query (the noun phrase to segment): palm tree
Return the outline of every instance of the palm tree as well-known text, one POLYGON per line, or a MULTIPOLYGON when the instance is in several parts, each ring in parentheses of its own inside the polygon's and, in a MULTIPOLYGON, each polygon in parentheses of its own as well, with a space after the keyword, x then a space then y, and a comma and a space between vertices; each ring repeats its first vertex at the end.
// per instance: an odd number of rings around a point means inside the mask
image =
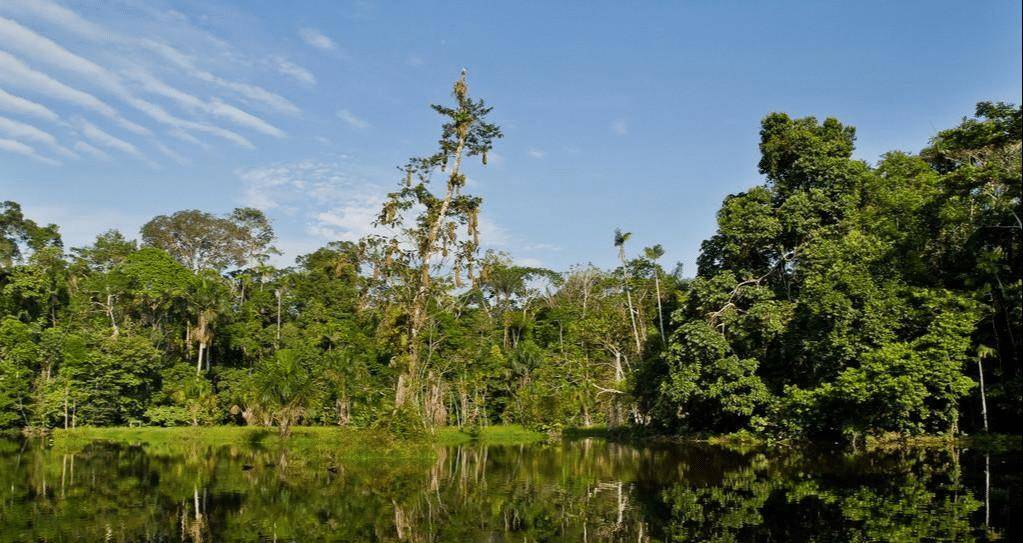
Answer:
POLYGON ((223 283, 223 279, 217 272, 210 270, 202 271, 192 290, 189 294, 189 301, 196 316, 196 325, 191 335, 199 344, 198 354, 196 362, 196 375, 201 374, 204 360, 208 370, 210 363, 209 349, 213 338, 213 327, 217 318, 226 311, 229 292, 227 288, 223 283))
POLYGON ((290 434, 292 425, 300 420, 309 406, 314 400, 317 382, 296 352, 290 349, 281 349, 275 353, 274 357, 266 361, 258 367, 255 373, 255 388, 259 402, 278 424, 280 434, 286 437, 290 434))
POLYGON ((631 232, 624 232, 620 229, 616 228, 614 236, 614 244, 619 250, 619 258, 622 264, 623 276, 623 289, 626 294, 629 314, 634 337, 638 354, 642 352, 642 347, 636 321, 636 317, 631 298, 631 292, 628 285, 628 270, 625 258, 625 244, 631 236, 631 232))
POLYGON ((666 345, 666 338, 664 325, 662 304, 659 283, 660 268, 656 261, 664 255, 664 250, 660 244, 658 244, 644 249, 644 254, 647 259, 654 263, 653 271, 655 282, 655 289, 657 301, 658 314, 660 335, 661 335, 662 345, 666 345))

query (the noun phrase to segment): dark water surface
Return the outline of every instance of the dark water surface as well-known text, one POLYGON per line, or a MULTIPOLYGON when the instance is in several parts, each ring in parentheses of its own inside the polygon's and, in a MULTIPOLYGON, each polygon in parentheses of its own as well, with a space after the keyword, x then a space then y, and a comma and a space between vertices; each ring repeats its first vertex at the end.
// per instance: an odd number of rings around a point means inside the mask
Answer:
POLYGON ((417 460, 365 457, 341 462, 327 454, 254 444, 219 446, 184 443, 147 446, 97 442, 71 452, 29 441, 0 440, 0 541, 406 541, 410 542, 657 541, 1015 541, 1020 538, 1018 500, 1020 453, 985 454, 969 450, 913 449, 853 454, 798 452, 747 452, 695 445, 661 445, 642 447, 582 439, 520 446, 468 445, 437 448, 437 456, 417 460))

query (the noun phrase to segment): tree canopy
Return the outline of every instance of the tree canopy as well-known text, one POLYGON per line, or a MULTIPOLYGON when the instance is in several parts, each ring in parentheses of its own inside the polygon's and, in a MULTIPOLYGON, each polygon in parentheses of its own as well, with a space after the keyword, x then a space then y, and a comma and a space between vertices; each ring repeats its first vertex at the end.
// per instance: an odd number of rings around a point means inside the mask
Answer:
POLYGON ((143 226, 138 241, 116 231, 102 233, 93 244, 65 251, 56 225, 39 226, 13 202, 0 203, 0 426, 248 424, 277 425, 286 433, 293 424, 387 425, 399 432, 446 424, 471 426, 513 421, 544 430, 595 424, 630 425, 675 433, 751 432, 782 438, 851 438, 887 432, 918 434, 980 429, 1008 431, 1021 414, 1021 366, 1020 171, 1021 108, 984 101, 957 126, 938 132, 920 153, 890 152, 873 165, 853 158, 855 130, 835 119, 795 118, 775 112, 763 118, 760 135, 762 183, 725 197, 717 216, 717 231, 702 244, 694 278, 664 270, 660 245, 636 250, 625 230, 615 230, 605 254, 619 261, 613 270, 581 265, 562 272, 518 264, 510 254, 480 252, 479 214, 483 199, 465 193, 464 157, 485 158, 502 131, 486 120, 491 107, 469 97, 465 74, 453 88, 454 105, 432 107, 443 119, 437 151, 401 167, 402 180, 383 204, 377 222, 391 234, 328 244, 284 268, 268 265, 276 236, 265 214, 246 207, 221 215, 192 209, 154 218, 143 226))

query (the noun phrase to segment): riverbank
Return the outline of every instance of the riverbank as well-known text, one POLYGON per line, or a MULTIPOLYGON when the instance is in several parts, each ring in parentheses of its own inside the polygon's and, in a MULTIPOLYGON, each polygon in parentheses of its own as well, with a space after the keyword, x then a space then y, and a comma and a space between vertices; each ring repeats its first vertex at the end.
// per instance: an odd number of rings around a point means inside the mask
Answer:
POLYGON ((420 438, 399 439, 383 430, 314 426, 292 428, 291 436, 281 437, 275 428, 242 426, 156 427, 81 427, 73 429, 55 429, 42 436, 54 445, 76 448, 92 442, 100 441, 161 447, 175 444, 240 445, 266 446, 285 443, 292 448, 322 448, 355 455, 419 455, 431 445, 455 445, 472 442, 495 444, 527 444, 545 440, 549 436, 517 425, 496 425, 471 430, 451 427, 441 428, 420 438))
MULTIPOLYGON (((281 437, 275 428, 230 426, 170 427, 82 427, 68 430, 56 429, 40 436, 56 446, 68 449, 79 449, 92 442, 102 441, 162 448, 184 445, 247 445, 263 447, 284 446, 293 449, 324 450, 343 456, 406 458, 431 455, 432 448, 437 445, 450 446, 475 442, 496 445, 530 444, 550 440, 550 435, 512 424, 472 428, 443 427, 423 436, 414 438, 399 438, 383 430, 316 426, 295 427, 289 437, 281 437)), ((992 452, 1023 451, 1023 438, 1017 435, 995 434, 962 435, 953 437, 942 435, 909 436, 897 434, 887 434, 869 437, 855 447, 850 444, 767 440, 748 433, 720 435, 672 435, 656 434, 632 428, 593 427, 565 429, 560 436, 571 439, 591 438, 614 442, 638 444, 673 443, 701 443, 739 451, 750 451, 759 449, 796 448, 871 450, 909 448, 970 448, 992 452)))
POLYGON ((746 450, 761 448, 811 448, 866 450, 879 450, 905 448, 945 448, 952 446, 963 448, 972 448, 992 452, 1006 452, 1023 450, 1023 436, 1011 434, 985 433, 966 435, 908 435, 893 433, 867 436, 859 440, 855 445, 851 443, 796 440, 778 440, 766 438, 747 432, 713 435, 676 435, 651 432, 642 428, 592 426, 566 429, 561 433, 565 437, 577 439, 592 438, 624 443, 702 443, 731 449, 746 450))

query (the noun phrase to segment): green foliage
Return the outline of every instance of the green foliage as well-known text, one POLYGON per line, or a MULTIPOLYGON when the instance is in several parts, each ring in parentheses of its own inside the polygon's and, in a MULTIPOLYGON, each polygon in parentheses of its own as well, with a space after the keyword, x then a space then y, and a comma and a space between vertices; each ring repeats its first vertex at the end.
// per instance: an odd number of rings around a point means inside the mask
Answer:
POLYGON ((921 153, 887 152, 874 166, 852 158, 856 131, 838 121, 770 114, 762 120, 759 167, 765 182, 725 198, 717 214, 717 231, 702 244, 695 278, 664 271, 660 245, 630 251, 631 233, 618 229, 604 250, 619 261, 612 270, 580 265, 562 273, 517 263, 506 253, 479 254, 480 198, 466 194, 465 157, 485 156, 502 132, 486 120, 491 108, 469 96, 464 77, 454 87, 454 105, 433 107, 443 118, 436 152, 410 161, 377 219, 395 235, 327 244, 285 268, 269 266, 275 235, 265 214, 243 207, 223 216, 190 209, 155 218, 142 228, 141 244, 114 230, 101 234, 93 244, 64 252, 56 225, 36 225, 15 202, 0 203, 0 428, 126 424, 277 426, 284 435, 296 424, 378 427, 398 436, 417 436, 450 424, 484 435, 492 424, 515 423, 546 432, 599 425, 706 434, 734 433, 765 438, 856 439, 887 434, 927 434, 982 429, 982 409, 994 431, 1006 431, 1023 415, 1023 368, 1018 355, 1023 322, 1020 205, 1020 107, 980 102, 973 117, 938 133, 921 153))
POLYGON ((38 358, 37 329, 10 317, 4 317, 0 322, 0 429, 26 425, 28 420, 27 406, 32 378, 38 358))
POLYGON ((219 421, 221 414, 218 398, 210 381, 201 375, 197 375, 189 363, 181 363, 169 367, 161 373, 161 396, 155 399, 156 404, 145 410, 145 417, 150 423, 163 426, 211 424, 219 421))
POLYGON ((639 393, 657 423, 669 428, 703 432, 764 431, 787 437, 854 436, 890 432, 910 434, 957 431, 965 407, 975 428, 977 408, 963 402, 975 387, 967 360, 985 340, 999 342, 999 365, 994 388, 1002 409, 1013 409, 1005 399, 1020 396, 1020 365, 1011 340, 1019 334, 1019 265, 1003 255, 1019 254, 1019 198, 1019 107, 981 103, 975 118, 942 133, 918 156, 889 152, 874 169, 851 158, 855 131, 831 118, 822 123, 773 113, 762 121, 760 168, 768 183, 726 198, 718 215, 718 232, 703 244, 698 277, 686 288, 684 307, 673 316, 679 325, 667 350, 665 371, 649 373, 657 394, 639 393))
POLYGON ((301 420, 319 392, 319 383, 312 373, 309 361, 303 358, 303 353, 288 349, 278 350, 274 357, 258 365, 254 374, 254 388, 257 400, 262 407, 278 425, 282 435, 288 435, 292 426, 301 420))
POLYGON ((683 324, 676 332, 667 355, 669 368, 667 377, 661 384, 660 391, 669 402, 676 406, 676 415, 685 429, 700 430, 707 425, 726 431, 733 431, 745 427, 761 428, 764 424, 762 417, 764 407, 771 399, 765 385, 756 374, 757 360, 741 359, 732 353, 726 337, 705 322, 694 321, 683 324))

